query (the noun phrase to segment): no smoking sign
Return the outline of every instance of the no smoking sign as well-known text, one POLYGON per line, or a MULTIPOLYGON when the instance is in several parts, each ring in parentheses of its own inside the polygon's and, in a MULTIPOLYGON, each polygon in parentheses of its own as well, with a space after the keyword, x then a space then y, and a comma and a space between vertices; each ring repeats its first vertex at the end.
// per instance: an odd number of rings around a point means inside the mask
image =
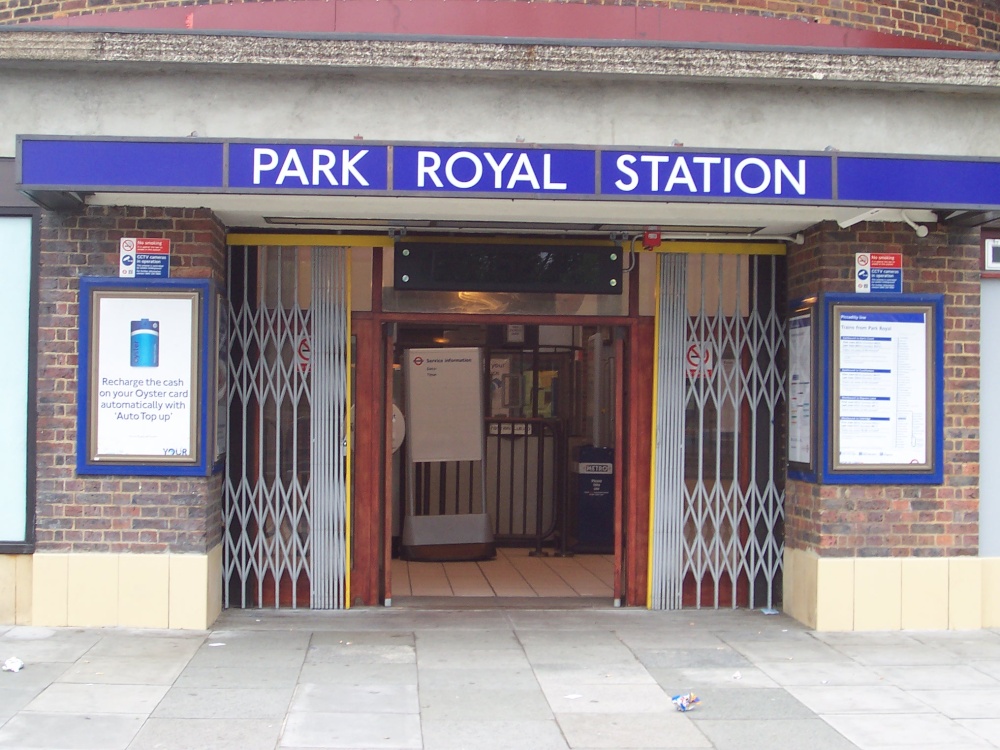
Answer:
POLYGON ((688 347, 686 355, 686 360, 688 376, 692 378, 709 377, 712 375, 713 365, 713 358, 712 349, 707 345, 701 345, 693 344, 688 347))

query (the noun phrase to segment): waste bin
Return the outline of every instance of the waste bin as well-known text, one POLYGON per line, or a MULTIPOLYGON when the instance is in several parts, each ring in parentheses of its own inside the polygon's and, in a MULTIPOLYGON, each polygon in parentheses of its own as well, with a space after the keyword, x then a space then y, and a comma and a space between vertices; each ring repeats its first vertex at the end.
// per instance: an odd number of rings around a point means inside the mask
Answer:
POLYGON ((613 449, 586 445, 578 448, 574 454, 573 469, 576 474, 575 521, 573 551, 579 553, 614 554, 614 488, 613 449))

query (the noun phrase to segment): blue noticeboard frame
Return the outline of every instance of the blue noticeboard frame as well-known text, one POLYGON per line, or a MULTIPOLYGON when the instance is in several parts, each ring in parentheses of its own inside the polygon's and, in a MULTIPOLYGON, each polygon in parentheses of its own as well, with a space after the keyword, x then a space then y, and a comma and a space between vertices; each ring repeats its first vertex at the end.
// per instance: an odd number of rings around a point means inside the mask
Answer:
MULTIPOLYGON (((76 465, 78 475, 176 476, 206 476, 218 468, 214 448, 209 442, 209 424, 215 424, 216 401, 214 348, 216 311, 219 297, 215 283, 207 280, 169 279, 131 280, 108 277, 82 277, 80 281, 80 306, 76 465), (176 333, 191 338, 180 342, 181 351, 189 351, 191 379, 187 387, 189 401, 176 411, 178 416, 187 411, 187 421, 179 423, 181 430, 189 428, 190 448, 184 452, 168 447, 156 452, 116 453, 100 453, 98 409, 102 408, 98 379, 103 357, 121 369, 122 336, 128 335, 129 320, 117 321, 114 342, 101 342, 100 305, 105 302, 134 307, 138 310, 159 305, 174 305, 190 313, 190 325, 177 326, 176 333)), ((139 399, 124 408, 124 413, 176 416, 171 411, 170 396, 135 395, 122 398, 139 399)), ((137 380, 154 374, 149 362, 128 371, 137 380)), ((159 341, 155 346, 155 354, 135 353, 135 326, 127 349, 131 355, 159 357, 159 341)), ((156 386, 155 392, 169 393, 167 387, 156 386)), ((157 421, 151 418, 150 432, 155 433, 157 421)), ((121 439, 124 443, 130 437, 126 433, 121 439)))
MULTIPOLYGON (((820 478, 823 483, 838 484, 940 484, 943 480, 943 358, 944 344, 943 295, 905 294, 822 294, 819 300, 822 379, 822 450, 820 478), (849 439, 852 429, 865 429, 865 422, 889 421, 877 416, 879 408, 890 404, 895 395, 883 395, 874 387, 869 397, 841 397, 841 366, 848 358, 850 347, 867 346, 871 352, 899 345, 904 336, 894 331, 913 325, 924 325, 923 337, 926 347, 922 358, 923 372, 901 373, 923 381, 926 407, 922 421, 925 440, 923 462, 887 459, 885 463, 873 458, 864 461, 844 460, 841 443, 849 439), (869 327, 884 333, 873 333, 869 336, 839 335, 845 325, 869 327), (844 415, 842 410, 864 410, 863 416, 844 415)), ((889 371, 876 369, 844 369, 859 382, 878 380, 889 371)), ((898 434, 900 417, 896 417, 895 428, 898 434)), ((897 385, 901 372, 895 372, 897 385)))

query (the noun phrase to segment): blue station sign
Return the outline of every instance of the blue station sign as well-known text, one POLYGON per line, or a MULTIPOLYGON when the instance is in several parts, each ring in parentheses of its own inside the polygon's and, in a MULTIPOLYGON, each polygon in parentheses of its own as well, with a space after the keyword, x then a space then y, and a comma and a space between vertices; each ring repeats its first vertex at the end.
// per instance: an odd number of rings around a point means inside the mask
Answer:
POLYGON ((18 140, 18 176, 24 192, 95 192, 296 193, 326 195, 455 196, 728 203, 783 203, 813 205, 904 206, 936 208, 1000 208, 1000 160, 891 155, 662 149, 640 149, 487 145, 448 145, 403 143, 258 141, 194 139, 162 140, 21 136, 18 140))

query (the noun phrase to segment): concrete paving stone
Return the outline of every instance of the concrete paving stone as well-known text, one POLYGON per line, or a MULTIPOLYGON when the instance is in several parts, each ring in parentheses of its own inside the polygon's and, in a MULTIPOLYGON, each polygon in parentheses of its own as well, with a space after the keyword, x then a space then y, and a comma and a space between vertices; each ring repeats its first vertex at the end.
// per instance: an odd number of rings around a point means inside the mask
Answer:
POLYGON ((578 664, 553 664, 543 663, 534 665, 534 672, 539 683, 608 685, 613 684, 655 684, 656 681, 642 664, 633 659, 631 663, 615 664, 606 665, 602 662, 585 662, 582 666, 578 664))
POLYGON ((992 630, 978 630, 976 631, 931 631, 912 634, 913 639, 920 643, 947 651, 963 659, 980 660, 1000 660, 1000 631, 992 630))
POLYGON ((813 712, 820 715, 850 713, 930 713, 932 709, 912 695, 894 686, 828 686, 793 686, 787 688, 788 692, 804 704, 813 712))
POLYGON ((262 631, 245 631, 226 629, 216 629, 211 631, 204 640, 203 648, 215 643, 223 643, 231 650, 241 650, 251 652, 265 648, 270 651, 303 651, 308 648, 312 637, 312 632, 308 630, 276 630, 272 628, 262 631))
POLYGON ((857 746, 820 718, 783 720, 770 719, 758 720, 706 720, 697 722, 697 726, 717 750, 817 750, 857 750, 857 746))
POLYGON ((31 702, 37 696, 39 691, 36 689, 29 689, 14 687, 4 687, 0 686, 0 726, 31 702))
POLYGON ((479 630, 486 631, 493 630, 510 631, 511 627, 506 611, 501 609, 479 610, 411 610, 391 608, 384 611, 389 615, 385 624, 395 630, 426 631, 457 631, 479 630))
POLYGON ((153 713, 156 718, 223 719, 248 719, 252 718, 280 720, 286 713, 293 694, 293 688, 208 688, 174 687, 169 689, 153 713))
POLYGON ((616 750, 623 748, 707 748, 712 746, 707 738, 685 714, 674 711, 667 713, 644 714, 640 713, 597 714, 557 714, 557 719, 570 748, 610 748, 616 750))
POLYGON ((638 650, 635 655, 647 669, 654 668, 682 668, 693 667, 706 668, 711 667, 741 669, 751 667, 752 663, 747 657, 728 646, 724 645, 712 648, 689 649, 685 648, 644 650, 638 650))
POLYGON ((975 688, 1000 688, 1000 680, 969 665, 951 665, 945 666, 929 665, 920 667, 892 666, 876 667, 872 669, 888 683, 910 690, 958 689, 975 688))
POLYGON ((22 712, 13 717, 0 728, 0 748, 16 748, 20 750, 125 750, 140 729, 146 717, 139 715, 103 715, 49 714, 22 712))
POLYGON ((883 685, 887 681, 872 668, 862 666, 852 662, 822 663, 804 663, 784 661, 780 662, 758 662, 756 666, 781 686, 801 685, 805 686, 816 685, 883 685))
POLYGON ((554 714, 579 713, 651 713, 675 711, 675 707, 664 690, 658 685, 583 685, 576 684, 559 685, 549 683, 542 686, 554 714))
POLYGON ((602 666, 627 668, 638 664, 635 654, 622 644, 615 645, 578 645, 569 641, 561 645, 548 648, 542 648, 538 646, 526 647, 525 653, 529 661, 534 665, 588 664, 597 664, 602 666))
POLYGON ((407 684, 416 685, 418 677, 417 666, 413 664, 362 664, 340 663, 307 663, 302 666, 299 678, 299 683, 322 684, 407 684))
POLYGON ((278 747, 283 748, 367 748, 372 749, 391 748, 419 750, 422 746, 420 716, 405 714, 296 713, 287 716, 278 747))
POLYGON ((874 647, 885 648, 916 645, 920 643, 919 634, 912 631, 822 631, 808 632, 807 636, 813 639, 848 651, 857 647, 874 647))
POLYGON ((80 683, 170 685, 185 667, 185 659, 142 659, 118 657, 98 657, 82 659, 65 671, 59 679, 60 682, 80 683))
POLYGON ((953 747, 964 745, 989 747, 984 741, 968 729, 943 716, 935 714, 833 714, 823 717, 831 726, 851 741, 864 748, 879 747, 912 748, 923 748, 928 745, 953 747))
POLYGON ((238 720, 228 719, 185 719, 149 718, 127 750, 274 750, 280 734, 282 722, 263 719, 238 720))
POLYGON ((866 644, 838 645, 836 649, 855 662, 864 666, 919 666, 950 665, 955 663, 956 659, 955 655, 945 650, 914 642, 896 645, 866 644))
POLYGON ((514 668, 528 666, 529 662, 523 652, 507 649, 467 649, 439 650, 429 653, 421 650, 418 645, 417 656, 417 664, 422 669, 426 667, 439 668, 443 667, 487 670, 495 668, 514 668))
POLYGON ((743 669, 723 668, 690 668, 674 669, 654 668, 649 670, 650 676, 668 692, 679 690, 683 692, 697 691, 706 688, 729 688, 736 689, 759 688, 776 688, 780 686, 762 671, 754 667, 741 668, 743 669))
MULTIPOLYGON (((45 689, 48 685, 57 680, 73 666, 73 662, 44 662, 40 663, 26 663, 24 668, 17 673, 0 671, 0 689, 8 689, 31 692, 33 696, 45 689)), ((7 657, 3 657, 0 661, 4 661, 7 657)))
POLYGON ((816 640, 791 633, 790 637, 759 640, 725 639, 729 646, 753 662, 778 662, 782 661, 804 663, 848 663, 850 659, 834 647, 816 640))
POLYGON ((287 665, 279 665, 275 664, 263 669, 259 667, 186 667, 173 683, 174 687, 198 687, 209 688, 254 687, 258 688, 275 687, 294 687, 298 680, 302 668, 299 664, 287 665))
POLYGON ((496 649, 503 649, 507 648, 520 650, 522 646, 517 636, 512 631, 498 630, 488 630, 484 631, 451 629, 446 631, 420 631, 415 639, 417 647, 422 650, 440 648, 448 649, 455 646, 463 648, 496 649))
POLYGON ((190 666, 201 667, 224 667, 251 666, 259 668, 267 668, 270 664, 300 665, 304 662, 308 649, 272 649, 263 644, 254 649, 243 646, 233 649, 227 642, 208 640, 187 662, 190 666))
POLYGON ((961 719, 955 722, 978 737, 983 739, 997 747, 1000 747, 1000 718, 991 718, 987 719, 961 719))
POLYGON ((421 686, 419 693, 420 716, 425 719, 455 721, 475 719, 480 720, 545 720, 553 717, 545 694, 539 689, 481 688, 445 689, 431 689, 421 686))
POLYGON ((766 615, 760 610, 713 610, 706 608, 699 610, 683 610, 679 613, 688 615, 692 625, 717 634, 721 637, 736 636, 743 638, 767 639, 772 638, 787 638, 790 633, 811 637, 812 631, 794 619, 779 612, 771 615, 766 615), (723 617, 713 617, 724 613, 723 617))
POLYGON ((1000 688, 980 688, 978 689, 957 689, 945 690, 911 691, 910 695, 947 717, 955 719, 992 719, 1000 717, 1000 688))
POLYGON ((102 637, 87 653, 87 657, 132 657, 136 656, 164 658, 190 658, 202 645, 205 639, 205 634, 191 635, 179 631, 177 635, 152 635, 143 631, 129 630, 102 637))
POLYGON ((306 663, 329 663, 347 661, 358 664, 411 664, 416 662, 416 651, 414 645, 405 643, 395 644, 358 644, 353 641, 347 641, 343 644, 326 644, 314 645, 310 647, 305 657, 306 663))
POLYGON ((27 664, 36 664, 44 662, 72 662, 77 660, 93 647, 102 638, 98 631, 17 626, 12 628, 0 638, 0 662, 15 655, 27 664))
POLYGON ((983 661, 973 660, 972 666, 979 671, 995 679, 1000 680, 1000 660, 996 661, 983 661))
POLYGON ((474 670, 448 667, 442 668, 422 667, 417 671, 420 689, 449 689, 453 690, 474 689, 538 689, 539 682, 531 668, 526 666, 515 668, 494 668, 487 670, 474 670))
POLYGON ((126 714, 149 715, 167 692, 168 686, 56 683, 49 686, 25 707, 25 711, 48 713, 95 714, 126 714))
MULTIPOLYGON (((759 719, 803 719, 812 718, 813 714, 799 701, 782 688, 738 689, 728 689, 708 688, 693 691, 700 701, 695 708, 686 713, 694 722, 706 719, 724 720, 759 719)), ((682 689, 666 691, 671 695, 684 694, 682 689)))
POLYGON ((580 645, 592 646, 621 645, 621 640, 615 632, 610 630, 576 631, 567 633, 548 631, 518 631, 517 640, 524 647, 535 646, 542 647, 557 646, 569 642, 580 645))
POLYGON ((616 630, 616 636, 633 651, 645 650, 643 651, 683 648, 687 650, 725 648, 726 644, 715 633, 704 631, 698 631, 692 627, 676 632, 669 632, 629 629, 616 630))
POLYGON ((408 713, 417 714, 420 709, 416 685, 324 685, 300 684, 296 688, 288 710, 292 712, 307 712, 408 713))
POLYGON ((554 632, 589 631, 613 631, 639 619, 633 616, 638 613, 648 613, 648 611, 636 612, 627 609, 584 610, 510 610, 505 613, 509 623, 508 627, 512 627, 517 633, 526 633, 532 631, 554 632))
POLYGON ((423 735, 423 746, 425 750, 508 750, 522 748, 533 750, 566 750, 568 746, 555 720, 514 720, 508 721, 488 720, 462 721, 425 719, 422 723, 423 735))
POLYGON ((395 632, 371 631, 323 631, 313 633, 309 641, 309 647, 321 645, 384 645, 388 646, 405 645, 414 646, 416 638, 414 633, 405 631, 395 632))

